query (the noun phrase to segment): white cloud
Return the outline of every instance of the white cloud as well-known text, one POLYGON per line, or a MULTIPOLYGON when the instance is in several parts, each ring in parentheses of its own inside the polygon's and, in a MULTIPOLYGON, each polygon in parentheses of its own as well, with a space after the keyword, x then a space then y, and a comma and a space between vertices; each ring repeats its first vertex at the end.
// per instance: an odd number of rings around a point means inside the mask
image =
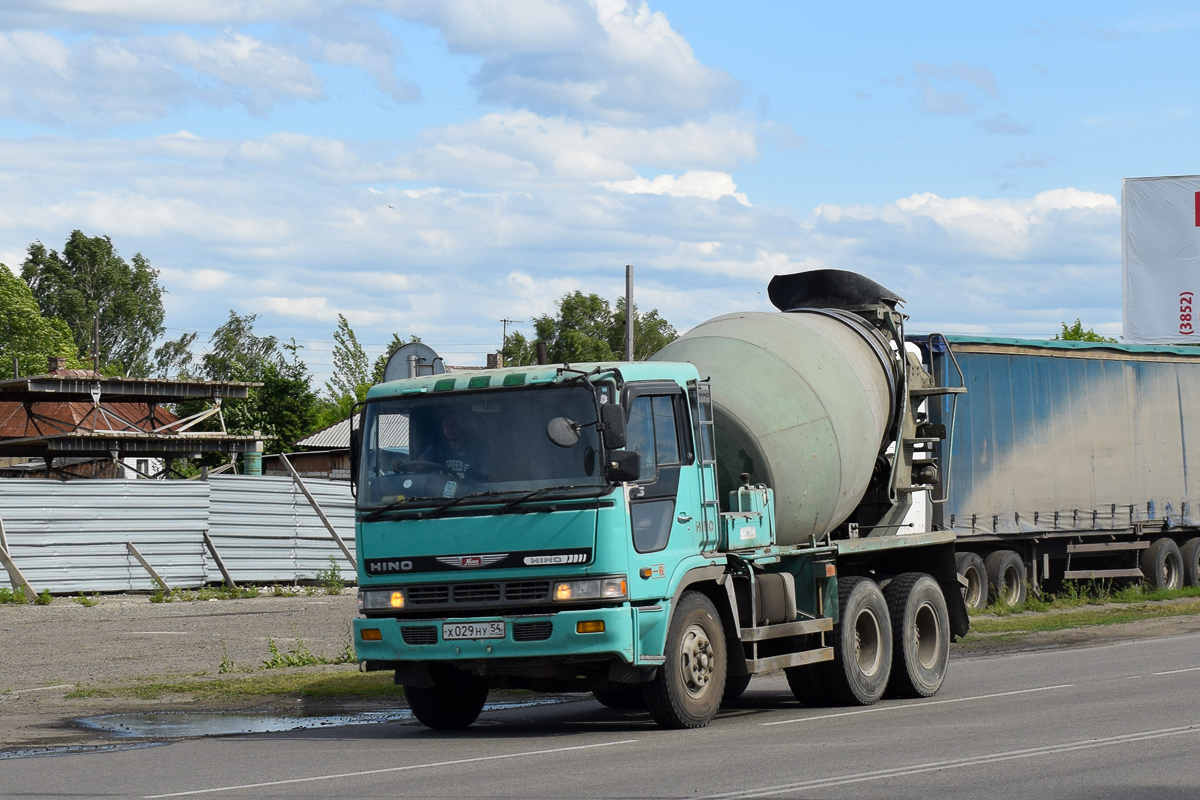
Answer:
POLYGON ((743 205, 750 206, 746 194, 737 192, 732 176, 726 173, 696 170, 687 172, 680 176, 664 174, 648 180, 639 176, 631 180, 602 183, 605 187, 615 191, 633 194, 652 194, 686 198, 700 198, 710 200, 716 200, 728 196, 733 197, 743 205))

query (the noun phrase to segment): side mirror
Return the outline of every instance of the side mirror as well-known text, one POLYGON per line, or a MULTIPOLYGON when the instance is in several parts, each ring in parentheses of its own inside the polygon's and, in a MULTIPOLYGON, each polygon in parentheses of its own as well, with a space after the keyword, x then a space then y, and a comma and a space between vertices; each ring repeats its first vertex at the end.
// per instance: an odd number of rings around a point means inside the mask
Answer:
POLYGON ((619 450, 608 453, 605 466, 605 476, 608 481, 615 483, 623 483, 637 480, 640 476, 640 454, 635 451, 629 451, 619 450))
POLYGON ((546 433, 551 442, 561 448, 569 448, 578 444, 581 438, 579 423, 565 417, 555 417, 547 423, 546 433))
POLYGON ((624 447, 627 441, 625 411, 618 405, 610 403, 601 406, 601 421, 604 426, 604 443, 609 450, 624 447))

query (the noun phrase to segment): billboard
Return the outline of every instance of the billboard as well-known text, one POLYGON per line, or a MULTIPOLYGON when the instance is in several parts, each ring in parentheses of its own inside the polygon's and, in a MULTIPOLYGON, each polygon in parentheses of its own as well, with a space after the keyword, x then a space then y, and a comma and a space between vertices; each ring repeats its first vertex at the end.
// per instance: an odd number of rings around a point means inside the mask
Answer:
POLYGON ((1200 296, 1200 176, 1126 178, 1122 184, 1122 263, 1124 340, 1136 344, 1200 344, 1200 321, 1197 317, 1200 296))

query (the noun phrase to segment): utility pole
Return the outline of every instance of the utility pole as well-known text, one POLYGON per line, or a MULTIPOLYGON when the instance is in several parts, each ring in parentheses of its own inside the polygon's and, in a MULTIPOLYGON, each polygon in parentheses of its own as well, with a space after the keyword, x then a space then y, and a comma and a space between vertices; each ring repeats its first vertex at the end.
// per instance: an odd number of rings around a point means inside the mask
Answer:
POLYGON ((625 321, 625 361, 634 361, 634 314, 633 293, 634 269, 632 265, 626 265, 625 321))
POLYGON ((94 317, 93 344, 93 370, 95 376, 99 377, 99 310, 96 310, 94 317))
POLYGON ((507 341, 507 326, 511 324, 519 324, 525 322, 522 320, 514 320, 505 318, 500 321, 503 323, 503 331, 500 351, 502 353, 507 341))

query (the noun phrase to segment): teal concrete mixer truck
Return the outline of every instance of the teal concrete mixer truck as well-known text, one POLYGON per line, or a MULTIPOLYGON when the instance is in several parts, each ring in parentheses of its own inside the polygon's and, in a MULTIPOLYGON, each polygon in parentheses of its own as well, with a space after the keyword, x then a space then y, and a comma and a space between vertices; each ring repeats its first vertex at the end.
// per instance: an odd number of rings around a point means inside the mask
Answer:
POLYGON ((354 634, 358 658, 368 670, 393 670, 418 720, 433 728, 463 728, 476 720, 492 687, 591 693, 606 706, 643 705, 664 728, 702 727, 757 674, 783 669, 794 695, 806 704, 871 704, 884 695, 915 697, 935 694, 946 673, 950 640, 968 630, 951 533, 927 529, 929 503, 937 502, 940 444, 948 432, 918 410, 926 397, 956 391, 936 385, 916 355, 905 348, 899 297, 860 275, 826 269, 774 278, 768 292, 781 313, 735 313, 701 324, 644 362, 541 365, 414 377, 372 387, 353 438, 359 595, 354 634))

